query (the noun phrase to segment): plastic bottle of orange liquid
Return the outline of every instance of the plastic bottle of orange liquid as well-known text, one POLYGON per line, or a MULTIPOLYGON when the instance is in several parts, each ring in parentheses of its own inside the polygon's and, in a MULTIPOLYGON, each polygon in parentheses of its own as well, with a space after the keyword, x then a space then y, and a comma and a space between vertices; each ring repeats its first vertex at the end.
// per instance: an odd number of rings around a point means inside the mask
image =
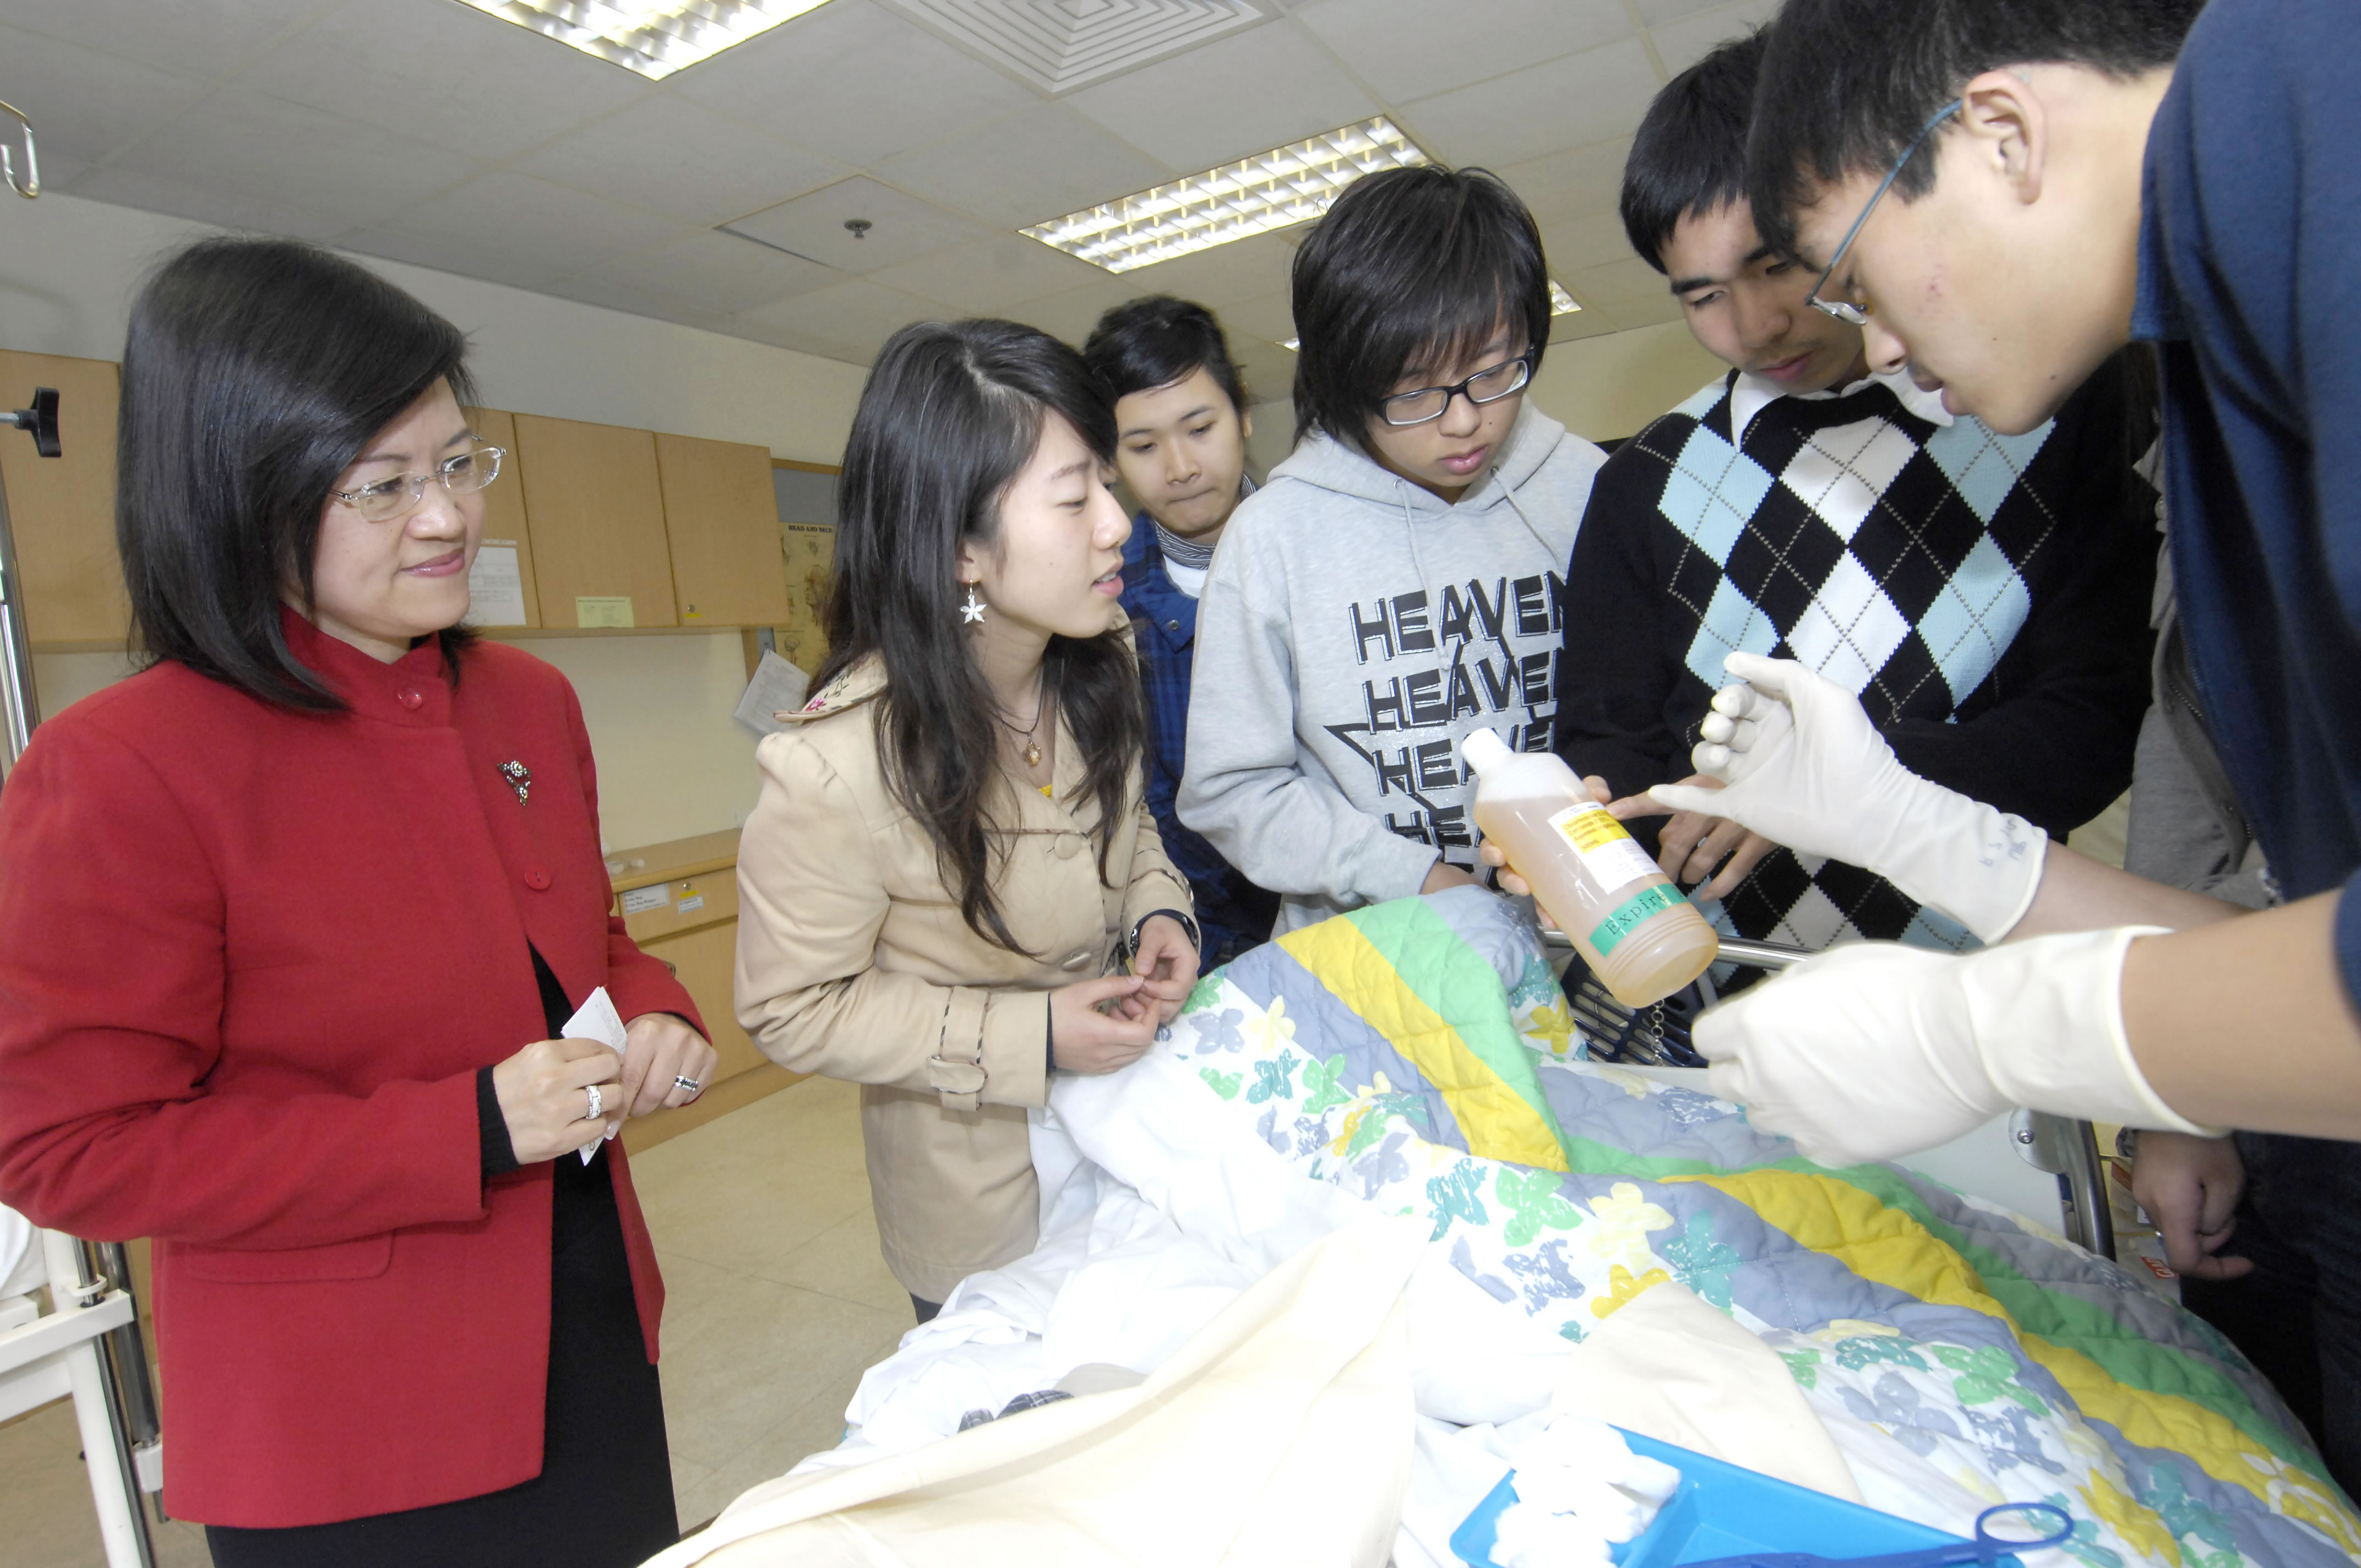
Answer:
POLYGON ((1718 936, 1678 889, 1562 760, 1553 754, 1514 752, 1496 732, 1478 729, 1463 740, 1463 755, 1477 774, 1474 818, 1486 838, 1499 844, 1548 913, 1559 919, 1590 968, 1619 1002, 1634 1009, 1651 1005, 1697 978, 1719 956, 1718 936))

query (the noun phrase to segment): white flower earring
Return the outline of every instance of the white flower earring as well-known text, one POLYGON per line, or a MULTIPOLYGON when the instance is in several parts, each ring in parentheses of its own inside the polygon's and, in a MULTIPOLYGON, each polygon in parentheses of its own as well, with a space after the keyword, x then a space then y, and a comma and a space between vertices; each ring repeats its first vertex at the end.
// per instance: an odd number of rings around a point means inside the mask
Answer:
POLYGON ((963 624, 981 624, 985 619, 985 606, 978 595, 976 585, 969 583, 965 601, 961 609, 963 624))

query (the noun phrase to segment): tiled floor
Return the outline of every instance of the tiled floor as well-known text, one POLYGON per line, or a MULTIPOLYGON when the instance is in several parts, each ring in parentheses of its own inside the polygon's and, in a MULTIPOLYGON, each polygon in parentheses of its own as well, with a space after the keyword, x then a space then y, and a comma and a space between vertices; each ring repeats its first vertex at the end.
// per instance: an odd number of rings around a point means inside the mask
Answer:
MULTIPOLYGON (((631 1168, 668 1284, 661 1366, 678 1510, 685 1529, 707 1521, 739 1493, 838 1441, 844 1409, 863 1369, 887 1354, 913 1321, 908 1298, 880 1260, 863 1167, 854 1087, 815 1078, 633 1157, 631 1168)), ((103 1561, 71 1407, 60 1403, 0 1429, 0 1561, 61 1568, 100 1568, 103 1561)), ((202 1568, 208 1561, 199 1529, 179 1523, 158 1530, 158 1562, 165 1568, 202 1568)))

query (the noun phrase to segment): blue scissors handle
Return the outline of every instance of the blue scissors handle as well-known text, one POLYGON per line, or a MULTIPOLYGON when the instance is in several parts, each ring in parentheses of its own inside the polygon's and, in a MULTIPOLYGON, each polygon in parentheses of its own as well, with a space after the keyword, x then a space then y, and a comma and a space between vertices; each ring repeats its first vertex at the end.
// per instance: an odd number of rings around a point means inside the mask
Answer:
POLYGON ((2049 1503, 2013 1503, 1989 1508, 1977 1517, 1974 1541, 1905 1552, 1839 1559, 1802 1552, 1759 1552, 1687 1564, 1685 1568, 1937 1568, 1972 1563, 1992 1568, 2005 1555, 2057 1546, 2071 1537, 2075 1522, 2066 1510, 2049 1503), (1992 1533, 1988 1522, 2002 1515, 2036 1516, 2052 1524, 2046 1534, 2037 1537, 2004 1538, 1992 1533))

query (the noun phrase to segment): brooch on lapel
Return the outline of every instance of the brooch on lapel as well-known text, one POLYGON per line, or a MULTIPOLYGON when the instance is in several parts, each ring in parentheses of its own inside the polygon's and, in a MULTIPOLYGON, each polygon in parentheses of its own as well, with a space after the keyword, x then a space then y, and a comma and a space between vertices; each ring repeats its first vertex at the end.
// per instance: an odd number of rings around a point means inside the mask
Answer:
POLYGON ((531 771, 521 762, 512 760, 499 764, 497 770, 505 782, 513 789, 521 806, 526 804, 532 782, 531 771))

